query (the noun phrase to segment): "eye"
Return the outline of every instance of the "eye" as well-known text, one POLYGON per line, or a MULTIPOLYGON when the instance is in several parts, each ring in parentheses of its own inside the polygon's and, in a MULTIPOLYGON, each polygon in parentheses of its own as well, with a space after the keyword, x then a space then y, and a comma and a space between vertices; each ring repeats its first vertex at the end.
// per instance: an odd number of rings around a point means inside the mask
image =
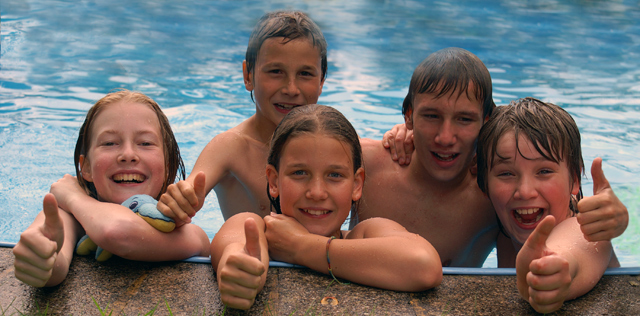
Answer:
POLYGON ((344 176, 341 173, 337 172, 332 172, 327 175, 331 178, 341 178, 344 176))
POLYGON ((295 176, 301 176, 306 175, 306 172, 303 170, 296 170, 291 173, 291 174, 295 176))
POLYGON ((510 171, 498 171, 497 173, 496 171, 496 176, 499 177, 509 177, 515 175, 510 171))
POLYGON ((540 174, 545 175, 551 174, 555 172, 554 171, 550 169, 543 169, 539 171, 540 174))

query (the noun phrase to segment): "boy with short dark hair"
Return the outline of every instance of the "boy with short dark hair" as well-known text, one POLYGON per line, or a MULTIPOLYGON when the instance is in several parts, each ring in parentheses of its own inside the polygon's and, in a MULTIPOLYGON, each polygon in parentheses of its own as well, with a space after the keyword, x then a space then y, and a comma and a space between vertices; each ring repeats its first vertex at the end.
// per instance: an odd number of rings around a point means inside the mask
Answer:
POLYGON ((168 216, 175 219, 178 226, 189 221, 203 205, 205 197, 213 188, 216 192, 223 216, 227 219, 240 212, 254 212, 263 217, 269 214, 269 200, 265 191, 266 181, 265 171, 268 143, 277 125, 290 110, 296 107, 316 103, 321 93, 327 69, 327 44, 318 26, 304 13, 297 11, 278 11, 265 14, 260 20, 251 34, 243 67, 244 83, 256 105, 256 113, 237 126, 214 137, 203 150, 187 180, 170 186, 159 200, 158 209, 168 216))
MULTIPOLYGON (((571 115, 559 106, 532 98, 525 98, 497 108, 494 114, 483 127, 478 137, 478 185, 490 199, 501 222, 502 231, 509 237, 516 251, 510 261, 515 263, 517 274, 517 286, 521 295, 537 312, 548 313, 559 309, 565 300, 573 299, 584 294, 593 288, 608 267, 620 267, 610 241, 591 242, 584 237, 577 219, 578 201, 582 198, 581 179, 584 169, 581 151, 579 130, 571 115)), ((595 191, 610 187, 601 169, 601 159, 597 158, 592 167, 595 191)))

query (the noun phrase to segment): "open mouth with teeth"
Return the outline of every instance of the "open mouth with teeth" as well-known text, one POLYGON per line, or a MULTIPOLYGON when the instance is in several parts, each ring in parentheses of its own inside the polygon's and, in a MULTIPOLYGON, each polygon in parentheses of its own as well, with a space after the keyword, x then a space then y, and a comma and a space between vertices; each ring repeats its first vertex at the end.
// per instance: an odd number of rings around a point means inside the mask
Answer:
POLYGON ((289 104, 275 103, 276 108, 282 111, 289 111, 296 107, 300 106, 296 104, 289 104))
POLYGON ((513 215, 518 225, 524 228, 528 228, 533 229, 536 225, 543 217, 544 209, 540 208, 530 208, 526 209, 517 209, 513 211, 513 215))
POLYGON ((138 174, 117 174, 112 177, 112 178, 114 182, 121 184, 129 184, 140 183, 144 182, 146 178, 144 175, 138 174))
POLYGON ((321 217, 328 214, 332 212, 333 211, 327 210, 319 210, 305 209, 301 209, 299 210, 313 217, 321 217))
POLYGON ((440 154, 433 152, 432 151, 433 156, 438 160, 447 162, 452 161, 460 155, 458 154, 440 154))

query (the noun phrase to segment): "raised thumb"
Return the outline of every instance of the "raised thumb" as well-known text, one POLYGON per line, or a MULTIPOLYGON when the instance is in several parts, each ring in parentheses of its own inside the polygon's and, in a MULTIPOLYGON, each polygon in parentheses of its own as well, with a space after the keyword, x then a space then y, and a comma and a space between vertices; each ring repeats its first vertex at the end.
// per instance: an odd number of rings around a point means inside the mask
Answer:
POLYGON ((253 218, 249 218, 244 221, 245 241, 245 249, 247 253, 251 256, 261 260, 261 251, 258 226, 253 218))
POLYGON ((200 171, 196 176, 193 183, 193 187, 200 204, 204 199, 206 194, 205 190, 206 182, 206 176, 204 172, 200 171))
POLYGON ((549 215, 543 219, 529 236, 526 241, 523 247, 524 248, 532 250, 537 253, 541 257, 546 245, 546 242, 551 232, 555 226, 556 221, 554 217, 549 215))
POLYGON ((57 251, 60 251, 64 240, 64 236, 63 223, 59 216, 58 209, 58 204, 56 199, 54 195, 48 192, 43 199, 43 212, 45 217, 43 230, 43 234, 49 239, 57 243, 57 251))
POLYGON ((610 184, 606 178, 602 169, 602 158, 598 157, 592 162, 591 173, 593 181, 593 192, 595 196, 602 190, 610 188, 610 184))

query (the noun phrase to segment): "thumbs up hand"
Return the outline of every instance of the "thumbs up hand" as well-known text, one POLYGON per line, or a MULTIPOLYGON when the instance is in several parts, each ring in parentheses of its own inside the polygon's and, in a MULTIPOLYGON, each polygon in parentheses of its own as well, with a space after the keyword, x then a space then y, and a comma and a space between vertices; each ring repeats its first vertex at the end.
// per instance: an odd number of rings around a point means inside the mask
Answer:
POLYGON ((63 223, 59 216, 57 200, 53 194, 49 193, 43 198, 43 213, 39 214, 40 219, 34 223, 21 234, 20 240, 13 250, 15 258, 14 265, 16 278, 27 284, 37 287, 44 287, 52 275, 58 253, 63 245, 64 237, 63 223), (44 221, 40 218, 44 215, 44 221))
POLYGON ((598 157, 593 161, 591 169, 593 184, 594 195, 589 197, 584 198, 578 202, 578 208, 579 212, 577 219, 580 225, 586 240, 591 241, 609 241, 614 238, 620 236, 625 230, 628 224, 629 218, 627 209, 617 197, 614 193, 602 170, 602 159, 598 157))
POLYGON ((541 313, 547 313, 559 309, 567 298, 572 279, 569 269, 569 263, 565 258, 561 257, 546 247, 546 242, 551 232, 555 226, 555 218, 552 216, 547 216, 542 220, 531 234, 519 252, 516 260, 517 286, 521 296, 527 300, 535 310, 541 313))
POLYGON ((203 204, 206 196, 206 177, 205 173, 201 171, 194 178, 193 183, 183 180, 177 183, 169 185, 166 192, 161 196, 156 207, 164 215, 173 219, 178 227, 191 222, 191 218, 199 211, 203 204))
POLYGON ((257 224, 253 218, 247 218, 244 223, 245 244, 239 247, 237 243, 227 246, 218 265, 218 282, 221 298, 224 304, 231 308, 242 309, 249 309, 252 305, 258 292, 262 289, 266 280, 263 276, 267 269, 263 263, 262 258, 260 240, 260 233, 257 224))

